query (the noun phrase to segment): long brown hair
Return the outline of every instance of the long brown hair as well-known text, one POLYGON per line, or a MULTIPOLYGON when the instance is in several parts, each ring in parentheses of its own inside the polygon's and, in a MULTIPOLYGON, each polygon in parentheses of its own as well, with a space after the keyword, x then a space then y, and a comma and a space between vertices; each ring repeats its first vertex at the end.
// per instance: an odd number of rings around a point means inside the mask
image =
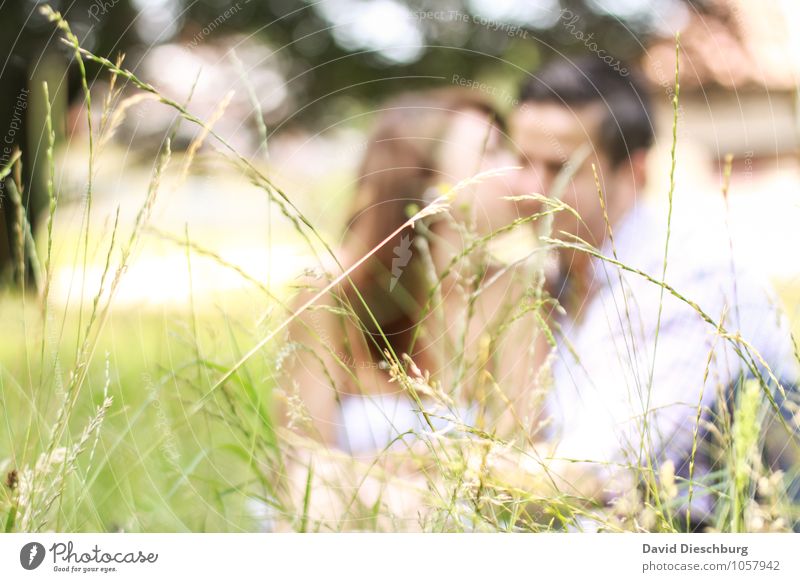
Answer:
MULTIPOLYGON (((425 194, 439 179, 439 154, 443 139, 454 117, 466 110, 476 110, 487 115, 502 130, 501 116, 488 99, 476 91, 456 89, 446 89, 405 95, 390 101, 383 109, 368 142, 360 168, 354 206, 344 239, 344 246, 357 258, 369 252, 409 218, 414 207, 423 207, 426 202, 425 194)), ((431 281, 427 281, 421 259, 411 240, 420 233, 406 230, 377 251, 370 260, 353 273, 351 280, 369 308, 372 316, 367 312, 352 286, 345 286, 345 295, 353 307, 365 334, 372 356, 380 361, 385 346, 378 325, 396 354, 409 353, 420 365, 429 366, 419 346, 413 346, 417 354, 412 353, 411 344, 415 327, 419 322, 431 281)))

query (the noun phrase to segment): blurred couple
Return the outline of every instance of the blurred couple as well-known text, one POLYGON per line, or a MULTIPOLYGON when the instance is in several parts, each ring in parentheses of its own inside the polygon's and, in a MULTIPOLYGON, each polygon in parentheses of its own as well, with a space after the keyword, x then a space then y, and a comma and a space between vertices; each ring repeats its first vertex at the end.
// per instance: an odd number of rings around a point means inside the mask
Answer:
MULTIPOLYGON (((654 130, 647 88, 635 72, 623 77, 598 59, 556 60, 525 79, 517 106, 506 119, 477 91, 448 89, 401 96, 381 108, 361 165, 353 210, 337 256, 345 268, 360 259, 418 211, 458 184, 447 211, 424 218, 379 249, 332 294, 300 317, 290 333, 297 350, 287 377, 295 381, 305 408, 305 429, 324 442, 356 456, 374 456, 391 447, 410 446, 420 433, 476 430, 537 448, 546 469, 564 491, 608 503, 629 489, 631 469, 644 468, 655 476, 666 465, 680 480, 693 482, 692 518, 702 524, 712 513, 713 422, 728 410, 745 378, 757 378, 766 396, 782 408, 785 391, 798 384, 798 361, 788 324, 766 282, 734 254, 723 215, 705 213, 691 200, 674 200, 675 212, 643 197, 654 130), (410 381, 401 382, 399 366, 410 381)), ((769 461, 785 471, 794 462, 797 444, 784 432, 769 461)))

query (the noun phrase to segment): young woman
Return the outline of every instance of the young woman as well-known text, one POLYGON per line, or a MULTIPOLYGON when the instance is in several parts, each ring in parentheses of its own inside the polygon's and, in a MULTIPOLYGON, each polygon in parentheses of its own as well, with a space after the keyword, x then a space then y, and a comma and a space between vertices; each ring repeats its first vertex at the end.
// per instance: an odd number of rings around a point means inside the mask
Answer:
MULTIPOLYGON (((287 381, 296 383, 302 403, 289 412, 304 418, 315 436, 354 454, 378 452, 407 434, 470 425, 492 423, 519 400, 529 398, 536 358, 541 362, 543 349, 534 349, 536 325, 524 309, 526 289, 536 285, 521 260, 515 263, 496 258, 494 234, 518 217, 502 168, 511 166, 514 159, 504 147, 503 122, 494 107, 477 92, 448 90, 402 96, 382 108, 362 161, 352 214, 337 259, 345 269, 369 253, 413 214, 459 183, 447 211, 425 218, 378 249, 335 291, 302 314, 289 332, 296 351, 287 371, 287 381), (398 361, 414 382, 398 381, 398 361), (471 177, 489 172, 488 176, 471 181, 471 177)), ((332 269, 325 281, 312 283, 297 301, 300 305, 342 270, 332 269)), ((523 255, 535 248, 519 245, 523 255)), ((515 418, 529 413, 522 406, 515 418)), ((529 224, 516 227, 530 233, 529 224)))

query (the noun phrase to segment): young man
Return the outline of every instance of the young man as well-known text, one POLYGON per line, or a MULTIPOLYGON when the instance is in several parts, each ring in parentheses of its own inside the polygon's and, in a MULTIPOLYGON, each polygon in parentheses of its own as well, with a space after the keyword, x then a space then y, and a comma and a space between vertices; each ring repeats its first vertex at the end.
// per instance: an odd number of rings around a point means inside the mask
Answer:
MULTIPOLYGON (((675 197, 671 222, 668 227, 669 206, 659 207, 643 199, 647 153, 655 137, 647 93, 635 74, 624 76, 592 57, 573 61, 556 60, 531 77, 521 91, 520 105, 511 117, 511 136, 520 154, 515 193, 557 195, 579 213, 581 219, 562 211, 553 222, 553 237, 569 245, 591 246, 610 261, 570 247, 558 249, 559 272, 550 285, 569 315, 552 322, 559 338, 553 363, 553 385, 544 414, 552 419, 548 433, 555 445, 548 468, 562 478, 561 487, 579 494, 609 500, 634 481, 647 480, 669 461, 675 466, 680 492, 685 496, 693 447, 701 440, 692 470, 693 491, 692 522, 707 518, 712 508, 704 425, 723 410, 722 403, 742 377, 761 377, 776 395, 775 378, 787 389, 798 382, 798 370, 788 326, 763 281, 733 254, 723 211, 706 211, 694 200, 675 197), (553 192, 556 178, 569 160, 579 165, 561 192, 553 192)), ((784 432, 784 445, 793 446, 784 432)))

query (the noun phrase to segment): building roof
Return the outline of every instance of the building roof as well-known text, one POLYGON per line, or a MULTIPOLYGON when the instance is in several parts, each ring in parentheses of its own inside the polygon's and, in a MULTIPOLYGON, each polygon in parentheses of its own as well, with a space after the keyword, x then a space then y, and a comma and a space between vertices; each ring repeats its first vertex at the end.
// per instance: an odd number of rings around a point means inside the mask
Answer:
MULTIPOLYGON (((800 6, 793 0, 710 0, 702 13, 689 4, 688 15, 680 27, 681 51, 681 88, 690 90, 702 87, 717 86, 730 89, 761 88, 772 90, 792 90, 800 86, 800 36, 791 34, 790 25, 800 23, 800 6)), ((667 82, 671 85, 674 81, 675 39, 669 36, 657 38, 647 49, 642 63, 644 71, 651 81, 662 86, 667 82)))

